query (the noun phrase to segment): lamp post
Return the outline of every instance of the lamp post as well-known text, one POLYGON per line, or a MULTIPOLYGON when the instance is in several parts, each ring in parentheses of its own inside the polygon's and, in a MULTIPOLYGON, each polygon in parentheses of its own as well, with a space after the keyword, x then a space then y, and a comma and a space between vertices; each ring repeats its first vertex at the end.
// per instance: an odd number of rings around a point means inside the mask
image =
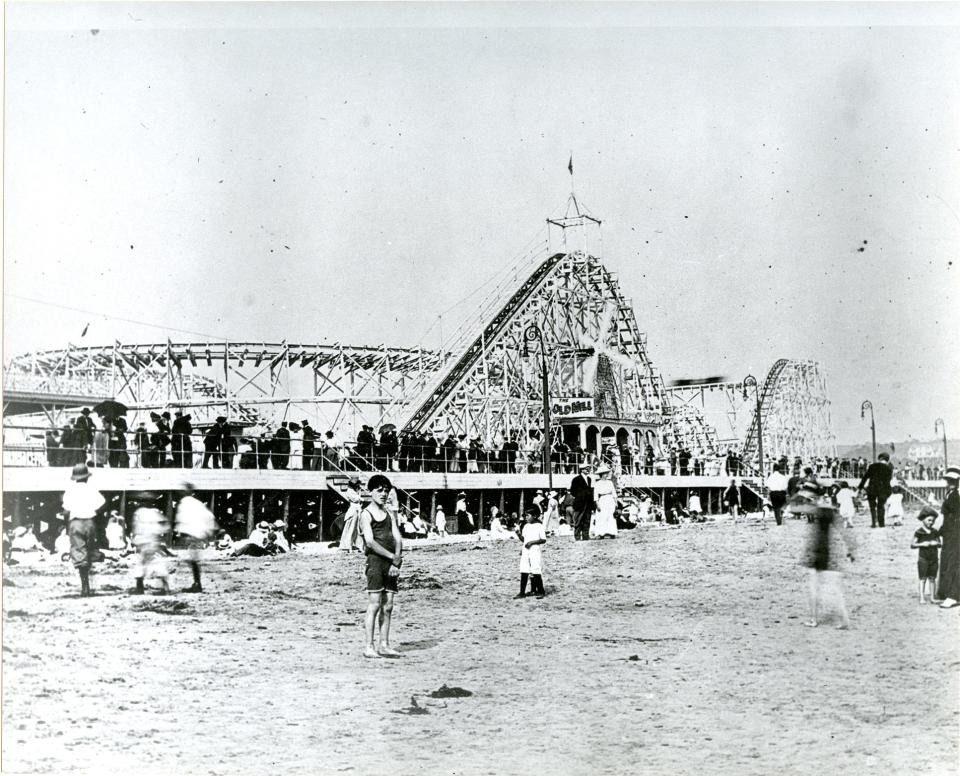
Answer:
POLYGON ((871 426, 870 424, 872 443, 872 461, 876 461, 876 437, 874 411, 873 406, 870 400, 863 400, 861 407, 861 419, 865 418, 865 410, 869 408, 871 419, 871 426))
POLYGON ((761 490, 764 485, 764 460, 762 436, 761 403, 760 399, 758 382, 753 375, 748 374, 742 381, 743 387, 743 398, 747 399, 747 386, 752 384, 755 394, 755 414, 757 425, 758 457, 761 485, 761 490))
POLYGON ((531 324, 526 327, 524 335, 526 342, 530 343, 539 340, 541 356, 542 384, 543 416, 543 464, 544 470, 548 475, 548 488, 552 491, 552 470, 550 458, 552 446, 550 436, 550 422, 549 389, 545 344, 541 328, 535 324, 531 324))
POLYGON ((948 467, 947 452, 947 439, 945 429, 945 424, 943 418, 937 418, 935 421, 935 427, 934 432, 937 433, 938 425, 942 433, 944 464, 944 471, 948 467))

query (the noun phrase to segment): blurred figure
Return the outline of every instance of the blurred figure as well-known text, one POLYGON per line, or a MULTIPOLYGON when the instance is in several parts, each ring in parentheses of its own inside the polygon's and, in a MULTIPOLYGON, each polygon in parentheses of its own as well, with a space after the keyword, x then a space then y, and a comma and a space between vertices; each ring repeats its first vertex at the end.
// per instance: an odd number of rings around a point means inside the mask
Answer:
POLYGON ((134 495, 134 500, 138 505, 134 513, 132 542, 137 552, 132 567, 135 583, 134 595, 142 595, 145 591, 144 581, 146 576, 156 577, 161 582, 158 594, 163 595, 169 592, 169 571, 164 550, 164 541, 170 526, 164 514, 157 508, 160 498, 159 494, 151 492, 141 492, 134 495))
POLYGON ((181 497, 177 506, 175 522, 176 531, 186 539, 187 561, 193 576, 193 585, 184 592, 202 593, 200 560, 202 552, 206 545, 215 535, 217 527, 213 513, 194 496, 194 486, 188 482, 184 482, 181 487, 181 497))
MULTIPOLYGON (((835 594, 840 621, 836 628, 847 629, 850 624, 842 589, 842 580, 839 569, 839 548, 835 546, 835 535, 840 529, 837 511, 828 498, 824 498, 822 488, 815 482, 805 481, 800 487, 791 506, 791 511, 806 515, 811 523, 804 564, 809 568, 808 597, 810 619, 803 624, 817 628, 827 591, 832 590, 835 594)), ((841 532, 841 536, 846 546, 847 557, 853 562, 852 548, 846 535, 841 532)))

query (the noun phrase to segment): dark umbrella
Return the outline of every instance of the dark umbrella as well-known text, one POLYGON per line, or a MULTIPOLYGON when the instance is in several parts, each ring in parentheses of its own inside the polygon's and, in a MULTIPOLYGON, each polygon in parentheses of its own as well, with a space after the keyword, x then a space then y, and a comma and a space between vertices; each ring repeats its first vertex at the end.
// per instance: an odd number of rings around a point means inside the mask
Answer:
POLYGON ((385 431, 396 431, 396 425, 392 423, 382 425, 380 429, 381 433, 385 431))
POLYGON ((93 407, 93 411, 102 417, 112 420, 120 416, 125 415, 128 411, 127 406, 115 400, 111 399, 100 402, 93 407))

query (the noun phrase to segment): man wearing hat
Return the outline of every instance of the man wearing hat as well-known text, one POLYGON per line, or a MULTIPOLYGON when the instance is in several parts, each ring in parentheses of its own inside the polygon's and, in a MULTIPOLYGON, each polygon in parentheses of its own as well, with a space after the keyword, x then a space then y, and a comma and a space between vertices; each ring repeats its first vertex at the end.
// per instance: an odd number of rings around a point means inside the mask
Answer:
POLYGON ((579 464, 579 473, 571 480, 570 491, 573 497, 574 523, 574 535, 576 540, 588 540, 594 505, 594 496, 590 473, 590 465, 587 461, 579 464))
POLYGON ((192 468, 193 461, 191 436, 192 432, 191 415, 186 415, 181 411, 177 409, 172 425, 172 434, 171 449, 173 457, 173 467, 178 468, 192 468))
POLYGON ((878 460, 868 467, 857 489, 862 492, 866 483, 866 493, 871 515, 872 527, 885 527, 885 504, 891 492, 891 481, 893 473, 893 469, 889 462, 890 458, 888 453, 883 452, 878 455, 878 460))
POLYGON ((280 426, 276 431, 274 435, 271 451, 271 462, 275 470, 284 470, 288 468, 289 458, 291 445, 290 441, 291 437, 287 422, 281 422, 280 426))
POLYGON ((221 460, 221 440, 223 432, 223 426, 226 421, 226 416, 218 416, 215 420, 214 425, 207 429, 204 435, 204 453, 201 468, 210 468, 211 461, 214 469, 219 469, 221 460))
POLYGON ((960 495, 957 490, 960 483, 960 468, 953 466, 947 469, 944 476, 947 483, 947 490, 941 509, 943 520, 940 532, 942 543, 940 558, 939 581, 937 589, 937 598, 942 600, 940 607, 945 608, 957 607, 960 602, 960 495))
POLYGON ((303 454, 302 466, 303 470, 312 471, 316 469, 316 432, 309 424, 308 420, 304 419, 301 424, 302 430, 302 456, 303 454))
POLYGON ((79 574, 81 582, 81 597, 92 596, 89 583, 89 575, 91 564, 102 557, 97 547, 95 516, 105 503, 103 495, 89 484, 90 473, 86 465, 81 463, 74 465, 71 477, 71 484, 66 487, 62 499, 64 513, 69 522, 68 532, 70 540, 70 557, 79 574))
POLYGON ((76 418, 74 426, 79 432, 75 441, 79 441, 79 445, 84 447, 91 446, 94 440, 94 434, 96 427, 95 423, 90 416, 91 410, 85 407, 81 410, 81 414, 76 418))

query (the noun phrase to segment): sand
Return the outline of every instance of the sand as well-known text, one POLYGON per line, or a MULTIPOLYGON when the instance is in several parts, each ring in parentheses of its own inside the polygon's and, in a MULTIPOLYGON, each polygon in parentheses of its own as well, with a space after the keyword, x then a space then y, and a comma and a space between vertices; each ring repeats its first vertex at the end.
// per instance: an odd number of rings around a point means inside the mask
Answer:
MULTIPOLYGON (((276 559, 219 559, 206 564, 204 595, 129 596, 126 572, 103 568, 92 578, 98 596, 81 600, 73 569, 52 563, 43 568, 8 567, 5 575, 3 653, 3 770, 10 773, 371 774, 780 774, 945 774, 958 772, 960 612, 916 603, 916 553, 908 548, 912 528, 858 529, 858 559, 844 571, 853 628, 804 628, 806 571, 798 565, 807 525, 792 521, 781 528, 728 524, 623 532, 617 540, 580 542, 554 538, 545 549, 547 599, 516 600, 519 547, 516 542, 457 543, 416 548, 407 553, 393 634, 401 659, 369 660, 362 658, 364 598, 361 557, 312 549, 276 559)), ((191 584, 184 567, 173 577, 177 590, 191 584)))

